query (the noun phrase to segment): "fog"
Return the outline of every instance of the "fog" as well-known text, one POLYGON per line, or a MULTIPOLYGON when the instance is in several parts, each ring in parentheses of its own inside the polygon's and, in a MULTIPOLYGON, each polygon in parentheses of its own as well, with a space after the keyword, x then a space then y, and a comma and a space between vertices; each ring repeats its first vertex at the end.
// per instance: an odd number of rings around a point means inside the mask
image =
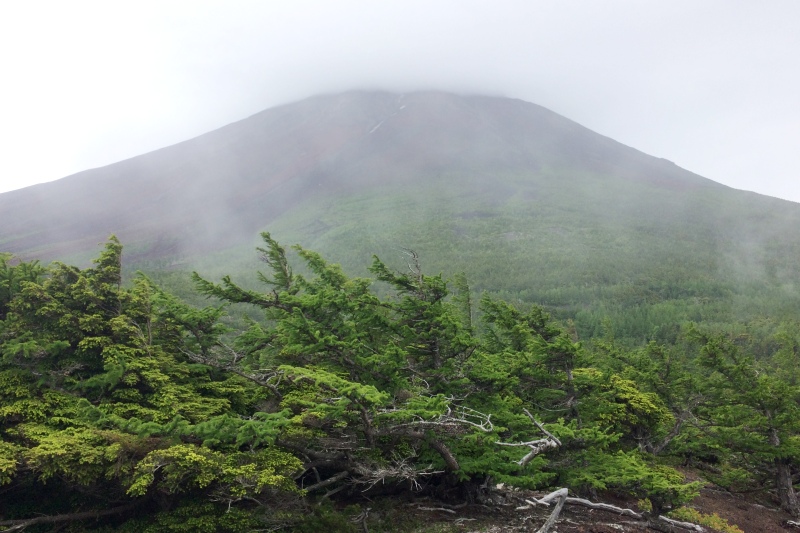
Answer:
POLYGON ((1 192, 104 165, 185 140, 268 108, 312 95, 359 88, 404 91, 427 89, 509 96, 537 103, 621 142, 727 185, 800 202, 800 152, 795 148, 800 126, 800 101, 797 97, 800 53, 800 2, 785 0, 762 5, 741 1, 647 3, 631 1, 564 2, 353 1, 243 2, 140 2, 125 4, 101 2, 48 2, 4 3, 0 10, 0 48, 5 80, 0 86, 1 192))

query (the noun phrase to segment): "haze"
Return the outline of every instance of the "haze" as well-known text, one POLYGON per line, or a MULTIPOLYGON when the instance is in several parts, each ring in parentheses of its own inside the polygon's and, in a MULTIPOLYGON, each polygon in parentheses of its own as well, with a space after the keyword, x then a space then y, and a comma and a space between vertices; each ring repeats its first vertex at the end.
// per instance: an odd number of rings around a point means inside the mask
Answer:
POLYGON ((800 101, 797 97, 800 73, 800 3, 788 0, 760 4, 742 1, 668 2, 421 1, 383 2, 352 1, 236 2, 7 2, 0 7, 0 51, 4 80, 0 87, 0 192, 55 179, 89 168, 102 166, 196 136, 270 107, 316 94, 359 88, 405 91, 429 89, 508 96, 540 104, 616 140, 733 187, 800 202, 800 151, 796 147, 800 125, 800 101))

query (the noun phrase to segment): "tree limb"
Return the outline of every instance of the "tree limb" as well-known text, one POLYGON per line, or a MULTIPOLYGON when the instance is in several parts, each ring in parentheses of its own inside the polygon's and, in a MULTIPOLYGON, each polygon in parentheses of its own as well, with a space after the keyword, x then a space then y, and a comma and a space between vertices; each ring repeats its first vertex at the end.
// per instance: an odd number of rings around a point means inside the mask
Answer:
POLYGON ((653 517, 624 508, 604 503, 596 503, 585 499, 567 496, 567 488, 563 488, 550 493, 540 499, 525 500, 530 506, 517 507, 517 510, 525 510, 534 505, 548 505, 554 500, 558 500, 557 505, 545 524, 536 533, 547 533, 557 519, 563 504, 578 505, 592 509, 604 511, 632 518, 641 521, 647 521, 649 526, 660 531, 673 531, 677 528, 701 533, 705 531, 701 526, 692 523, 679 521, 662 516, 653 517))
POLYGON ((102 510, 88 511, 58 515, 44 516, 28 519, 12 520, 0 521, 0 526, 9 526, 2 530, 5 533, 16 531, 21 531, 31 526, 39 524, 51 524, 63 522, 80 521, 80 520, 93 519, 120 514, 131 510, 140 504, 142 500, 138 500, 131 503, 109 509, 102 510))
POLYGON ((562 488, 548 495, 540 501, 546 503, 550 500, 558 498, 558 500, 556 505, 552 512, 546 521, 536 533, 548 533, 557 520, 564 505, 567 499, 568 492, 568 488, 562 488))
POLYGON ((568 497, 566 502, 572 505, 578 505, 592 509, 605 511, 614 513, 619 515, 626 516, 639 520, 643 520, 645 516, 630 509, 618 507, 610 504, 592 502, 581 498, 568 497))
POLYGON ((306 491, 310 492, 333 484, 345 478, 350 475, 349 471, 345 470, 325 480, 305 488, 306 491))
POLYGON ((454 471, 458 471, 461 467, 453 454, 445 444, 431 438, 426 439, 426 441, 431 448, 438 452, 445 462, 449 470, 454 471))
POLYGON ((545 434, 545 438, 533 441, 513 443, 497 442, 495 444, 503 446, 526 446, 532 449, 524 457, 516 462, 520 467, 524 467, 537 455, 548 449, 555 448, 561 446, 560 440, 544 428, 533 416, 527 409, 523 408, 525 413, 537 427, 541 431, 545 434))

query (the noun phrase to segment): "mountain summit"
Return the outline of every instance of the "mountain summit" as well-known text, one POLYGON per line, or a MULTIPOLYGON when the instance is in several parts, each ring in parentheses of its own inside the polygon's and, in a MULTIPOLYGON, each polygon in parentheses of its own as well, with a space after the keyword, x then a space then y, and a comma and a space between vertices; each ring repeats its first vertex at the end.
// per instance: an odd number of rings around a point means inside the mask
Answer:
POLYGON ((244 239, 314 196, 341 195, 372 188, 403 185, 469 188, 496 197, 510 175, 525 182, 527 193, 536 196, 542 187, 578 187, 592 177, 611 177, 622 186, 628 182, 658 190, 689 190, 721 186, 608 139, 539 106, 513 99, 426 92, 403 95, 384 92, 350 92, 317 97, 270 109, 191 140, 101 168, 89 170, 52 182, 0 195, 0 209, 4 222, 0 231, 1 249, 19 254, 50 258, 90 249, 113 233, 148 257, 177 253, 179 246, 213 250, 244 239))

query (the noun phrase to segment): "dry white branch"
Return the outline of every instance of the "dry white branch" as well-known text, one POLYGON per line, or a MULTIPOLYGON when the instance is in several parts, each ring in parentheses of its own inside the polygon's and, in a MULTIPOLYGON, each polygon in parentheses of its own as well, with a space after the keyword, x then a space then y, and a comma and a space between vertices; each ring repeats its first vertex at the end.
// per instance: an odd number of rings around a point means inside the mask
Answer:
POLYGON ((666 523, 673 526, 693 531, 700 533, 702 533, 706 530, 699 525, 687 522, 679 521, 662 516, 658 516, 658 520, 666 523))
MULTIPOLYGON (((491 432, 494 428, 491 420, 491 416, 467 407, 460 406, 453 411, 449 408, 435 419, 431 420, 425 420, 419 417, 415 420, 398 424, 394 424, 379 430, 378 434, 397 434, 409 429, 417 429, 426 428, 437 429, 451 433, 459 433, 463 432, 466 426, 473 427, 485 432, 491 432)), ((397 409, 387 410, 380 411, 382 415, 397 412, 397 409)))
MULTIPOLYGON (((530 498, 524 500, 528 505, 516 507, 517 511, 529 510, 538 505, 549 506, 552 501, 557 500, 556 508, 552 512, 543 526, 536 533, 547 533, 554 524, 558 517, 564 504, 573 505, 578 505, 592 509, 599 510, 633 518, 639 522, 644 522, 648 520, 647 516, 627 508, 618 507, 610 504, 592 502, 581 498, 569 497, 566 487, 552 492, 538 499, 530 498)), ((701 533, 705 531, 703 527, 692 523, 679 521, 662 516, 652 518, 654 527, 660 522, 668 526, 701 533)))
POLYGON ((379 484, 384 484, 387 480, 402 481, 406 481, 410 483, 413 490, 421 490, 422 486, 418 480, 422 477, 440 474, 445 472, 440 470, 431 470, 430 466, 425 469, 415 469, 412 464, 408 462, 409 457, 408 458, 395 459, 393 463, 389 465, 379 466, 370 466, 358 469, 359 478, 353 481, 358 484, 368 485, 363 491, 364 493, 379 484))
POLYGON ((528 505, 518 507, 514 510, 528 510, 539 505, 547 507, 549 506, 549 502, 536 499, 531 497, 530 499, 523 499, 528 505))
POLYGON ((630 509, 618 507, 610 504, 592 502, 581 498, 568 497, 566 503, 573 505, 579 505, 593 509, 606 511, 640 520, 644 520, 644 516, 630 509))
POLYGON ((531 505, 535 506, 536 505, 540 505, 549 506, 549 502, 541 501, 543 500, 538 500, 535 498, 531 498, 531 500, 525 499, 525 501, 531 505))
POLYGON ((497 442, 496 445, 507 446, 526 446, 531 448, 531 451, 516 463, 522 467, 525 466, 537 455, 548 449, 557 448, 560 444, 548 438, 535 441, 516 443, 511 443, 497 442))
POLYGON ((558 444, 553 443, 550 441, 547 445, 543 445, 538 447, 533 447, 530 452, 523 457, 518 463, 522 467, 526 466, 534 457, 547 449, 552 448, 558 447, 558 444))
POLYGON ((418 506, 417 508, 418 510, 431 511, 437 511, 446 512, 452 514, 458 514, 454 510, 441 507, 426 507, 418 506))
POLYGON ((545 429, 543 425, 537 421, 529 411, 525 408, 523 408, 523 411, 529 418, 548 438, 553 440, 559 447, 561 444, 560 440, 545 429))
MULTIPOLYGON (((571 505, 579 505, 592 509, 605 511, 632 518, 641 521, 648 520, 645 515, 626 508, 619 507, 609 504, 592 502, 581 498, 569 497, 564 497, 564 503, 571 505)), ((692 523, 679 521, 662 516, 658 516, 655 522, 662 522, 671 526, 701 533, 705 531, 701 526, 692 523)), ((536 503, 548 505, 553 500, 561 497, 562 492, 568 489, 560 489, 549 494, 535 501, 536 503)), ((544 533, 547 531, 540 529, 540 533, 544 533)), ((527 500, 528 503, 532 503, 527 500)))
POLYGON ((516 463, 521 467, 525 466, 537 455, 548 449, 560 447, 561 443, 560 440, 545 429, 543 425, 538 422, 528 410, 523 408, 525 413, 537 427, 541 431, 545 434, 545 438, 532 441, 512 443, 502 442, 496 442, 496 445, 518 447, 528 447, 532 450, 516 463))
POLYGON ((463 406, 457 407, 456 414, 452 414, 449 409, 447 414, 443 416, 459 423, 469 425, 477 428, 485 432, 490 432, 494 429, 491 420, 491 414, 485 414, 476 410, 463 406))
POLYGON ((558 500, 556 505, 552 512, 546 521, 536 533, 548 533, 557 520, 564 505, 567 499, 568 492, 568 488, 563 488, 549 494, 540 500, 541 502, 549 505, 549 501, 556 499, 558 500))

